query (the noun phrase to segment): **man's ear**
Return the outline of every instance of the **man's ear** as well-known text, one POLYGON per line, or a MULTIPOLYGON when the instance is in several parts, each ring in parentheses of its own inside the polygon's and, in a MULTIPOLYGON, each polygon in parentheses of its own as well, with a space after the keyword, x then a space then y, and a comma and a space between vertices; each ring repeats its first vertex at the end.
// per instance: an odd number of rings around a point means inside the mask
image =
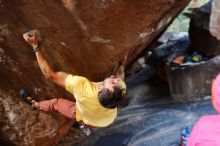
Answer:
POLYGON ((103 85, 99 87, 98 92, 99 92, 105 87, 103 85))

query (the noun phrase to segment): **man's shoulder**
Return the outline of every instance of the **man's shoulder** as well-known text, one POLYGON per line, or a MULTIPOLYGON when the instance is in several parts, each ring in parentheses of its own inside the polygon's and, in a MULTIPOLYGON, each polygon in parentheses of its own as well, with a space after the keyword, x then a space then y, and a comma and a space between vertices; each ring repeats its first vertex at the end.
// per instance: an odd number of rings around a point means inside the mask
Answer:
POLYGON ((89 81, 89 79, 83 76, 76 75, 68 74, 66 81, 67 80, 84 80, 89 81))
POLYGON ((67 77, 66 82, 66 90, 72 93, 77 94, 75 93, 86 94, 91 90, 94 90, 95 88, 95 84, 88 79, 88 78, 81 76, 69 74, 67 77))
POLYGON ((78 86, 84 84, 88 82, 90 82, 86 77, 75 75, 69 74, 66 79, 66 87, 71 86, 78 86))

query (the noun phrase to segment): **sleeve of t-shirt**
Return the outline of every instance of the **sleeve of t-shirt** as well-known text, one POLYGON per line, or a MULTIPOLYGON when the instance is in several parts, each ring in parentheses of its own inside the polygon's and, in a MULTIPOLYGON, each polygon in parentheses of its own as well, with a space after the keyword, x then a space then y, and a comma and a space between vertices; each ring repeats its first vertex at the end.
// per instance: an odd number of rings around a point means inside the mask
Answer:
POLYGON ((69 74, 66 79, 66 85, 65 83, 66 90, 72 94, 78 94, 82 93, 84 89, 84 85, 87 79, 85 77, 73 75, 69 74))

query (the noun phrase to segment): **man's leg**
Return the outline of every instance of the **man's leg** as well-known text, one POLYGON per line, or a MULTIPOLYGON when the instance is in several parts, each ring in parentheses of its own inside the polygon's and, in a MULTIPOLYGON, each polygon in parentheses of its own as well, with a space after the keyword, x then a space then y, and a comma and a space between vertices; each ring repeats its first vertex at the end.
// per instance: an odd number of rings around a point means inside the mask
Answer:
POLYGON ((54 99, 37 102, 35 102, 34 101, 33 106, 36 108, 43 111, 48 112, 58 112, 67 117, 71 119, 74 119, 75 121, 75 102, 61 98, 54 98, 54 99))

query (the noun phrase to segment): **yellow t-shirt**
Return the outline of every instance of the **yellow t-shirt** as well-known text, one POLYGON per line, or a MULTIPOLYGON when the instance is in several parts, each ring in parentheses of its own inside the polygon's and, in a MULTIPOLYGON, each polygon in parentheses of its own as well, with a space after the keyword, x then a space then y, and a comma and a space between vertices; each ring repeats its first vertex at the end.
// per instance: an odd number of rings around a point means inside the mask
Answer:
MULTIPOLYGON (((76 100, 76 120, 79 121, 83 121, 85 124, 90 125, 96 127, 105 127, 111 124, 115 119, 117 115, 117 108, 112 109, 106 108, 105 108, 99 103, 98 98, 98 90, 96 86, 96 83, 89 81, 87 78, 79 76, 74 76, 70 74, 67 78, 66 81, 66 90, 74 95, 74 96, 76 100)), ((120 83, 121 83, 123 88, 126 89, 126 87, 123 81, 121 79, 120 83)))

